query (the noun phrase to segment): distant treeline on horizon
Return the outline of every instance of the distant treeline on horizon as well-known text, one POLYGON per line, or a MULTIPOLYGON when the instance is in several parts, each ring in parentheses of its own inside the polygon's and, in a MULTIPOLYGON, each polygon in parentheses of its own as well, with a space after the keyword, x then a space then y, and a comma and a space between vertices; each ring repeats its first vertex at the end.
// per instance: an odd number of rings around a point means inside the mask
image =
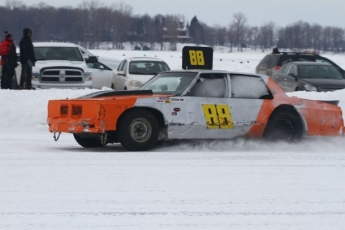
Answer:
POLYGON ((299 20, 284 27, 277 25, 272 21, 259 26, 248 25, 246 16, 242 12, 235 13, 229 22, 220 22, 220 24, 228 24, 228 26, 210 26, 198 20, 196 15, 191 21, 186 21, 184 16, 180 14, 156 15, 133 15, 131 6, 122 2, 116 5, 108 5, 96 0, 83 1, 76 7, 53 7, 43 2, 29 7, 19 0, 8 0, 4 6, 0 6, 0 31, 10 31, 17 42, 21 38, 23 28, 29 27, 34 30, 33 41, 48 41, 71 42, 81 44, 88 44, 89 48, 99 48, 99 44, 103 42, 111 42, 114 49, 123 49, 123 43, 128 42, 159 44, 161 49, 176 50, 176 43, 192 43, 213 46, 228 46, 230 50, 235 49, 241 51, 243 47, 255 49, 267 49, 273 47, 296 50, 311 49, 318 51, 345 52, 345 32, 344 28, 333 26, 322 26, 318 24, 312 24, 299 20), (170 43, 169 47, 163 46, 163 43, 170 43))

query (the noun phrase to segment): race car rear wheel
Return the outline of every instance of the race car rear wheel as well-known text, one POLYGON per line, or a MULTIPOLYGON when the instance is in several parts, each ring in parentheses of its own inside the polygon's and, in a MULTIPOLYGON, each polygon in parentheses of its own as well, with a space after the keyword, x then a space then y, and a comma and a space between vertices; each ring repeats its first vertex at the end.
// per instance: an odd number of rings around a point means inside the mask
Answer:
POLYGON ((300 116, 295 112, 291 109, 287 110, 283 110, 274 112, 270 118, 267 125, 264 133, 264 137, 270 140, 281 140, 290 141, 297 140, 301 139, 303 132, 303 125, 300 116))
POLYGON ((73 134, 75 139, 78 144, 85 148, 93 148, 102 147, 106 146, 106 144, 102 144, 101 137, 99 136, 93 136, 82 134, 73 134))
POLYGON ((158 139, 159 133, 159 124, 156 117, 150 111, 143 109, 133 109, 124 114, 119 121, 117 127, 118 137, 122 146, 129 150, 134 151, 144 151, 154 147, 158 139))

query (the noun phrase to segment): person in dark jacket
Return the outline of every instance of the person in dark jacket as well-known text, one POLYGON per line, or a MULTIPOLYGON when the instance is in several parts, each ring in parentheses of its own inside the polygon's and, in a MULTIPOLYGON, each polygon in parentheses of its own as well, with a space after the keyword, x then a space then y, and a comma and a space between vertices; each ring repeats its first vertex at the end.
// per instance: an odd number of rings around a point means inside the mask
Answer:
POLYGON ((23 89, 25 85, 25 89, 33 89, 32 86, 31 82, 32 78, 32 67, 35 66, 36 59, 35 57, 33 44, 31 39, 33 31, 29 28, 25 28, 23 31, 23 37, 20 42, 20 60, 22 65, 22 69, 20 82, 19 89, 23 89))
POLYGON ((13 42, 13 35, 7 31, 5 31, 5 40, 2 41, 0 45, 1 64, 2 66, 1 85, 1 89, 11 89, 12 87, 13 77, 15 74, 15 69, 17 66, 17 61, 16 48, 14 43, 13 42))
POLYGON ((272 54, 279 54, 280 52, 278 48, 279 47, 275 47, 274 49, 273 47, 272 54))

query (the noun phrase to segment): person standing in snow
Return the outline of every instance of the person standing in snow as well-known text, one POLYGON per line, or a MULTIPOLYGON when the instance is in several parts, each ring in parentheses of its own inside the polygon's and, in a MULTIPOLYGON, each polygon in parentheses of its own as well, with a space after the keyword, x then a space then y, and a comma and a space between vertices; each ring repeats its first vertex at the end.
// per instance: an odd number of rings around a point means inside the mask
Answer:
POLYGON ((33 45, 33 44, 31 39, 33 30, 29 28, 25 28, 23 31, 23 37, 20 42, 20 60, 22 65, 22 69, 19 88, 23 89, 25 85, 25 89, 33 89, 31 84, 32 78, 32 67, 35 66, 36 59, 35 57, 33 45))
POLYGON ((17 61, 16 48, 14 43, 13 42, 13 35, 7 31, 5 31, 5 40, 2 41, 0 45, 1 64, 2 68, 1 83, 1 89, 11 89, 12 85, 13 77, 15 74, 15 69, 17 66, 17 61))
POLYGON ((280 52, 278 48, 279 47, 275 47, 274 49, 273 47, 272 54, 279 54, 280 52))

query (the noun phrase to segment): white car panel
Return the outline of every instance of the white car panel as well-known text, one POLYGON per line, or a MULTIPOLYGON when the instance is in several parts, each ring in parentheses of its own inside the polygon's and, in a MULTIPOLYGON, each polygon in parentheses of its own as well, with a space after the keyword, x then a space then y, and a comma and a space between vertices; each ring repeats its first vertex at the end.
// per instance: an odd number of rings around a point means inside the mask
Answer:
POLYGON ((138 63, 142 62, 143 63, 147 62, 148 63, 158 63, 163 64, 168 68, 163 70, 164 71, 170 70, 169 67, 162 59, 145 57, 134 57, 132 58, 128 58, 123 60, 119 66, 117 70, 117 73, 115 77, 115 89, 118 90, 134 90, 138 89, 141 85, 145 83, 152 78, 155 74, 159 72, 161 72, 161 70, 157 71, 152 71, 156 73, 148 73, 150 72, 148 71, 147 73, 141 72, 141 74, 135 74, 135 72, 131 71, 131 63, 137 62, 138 63))

